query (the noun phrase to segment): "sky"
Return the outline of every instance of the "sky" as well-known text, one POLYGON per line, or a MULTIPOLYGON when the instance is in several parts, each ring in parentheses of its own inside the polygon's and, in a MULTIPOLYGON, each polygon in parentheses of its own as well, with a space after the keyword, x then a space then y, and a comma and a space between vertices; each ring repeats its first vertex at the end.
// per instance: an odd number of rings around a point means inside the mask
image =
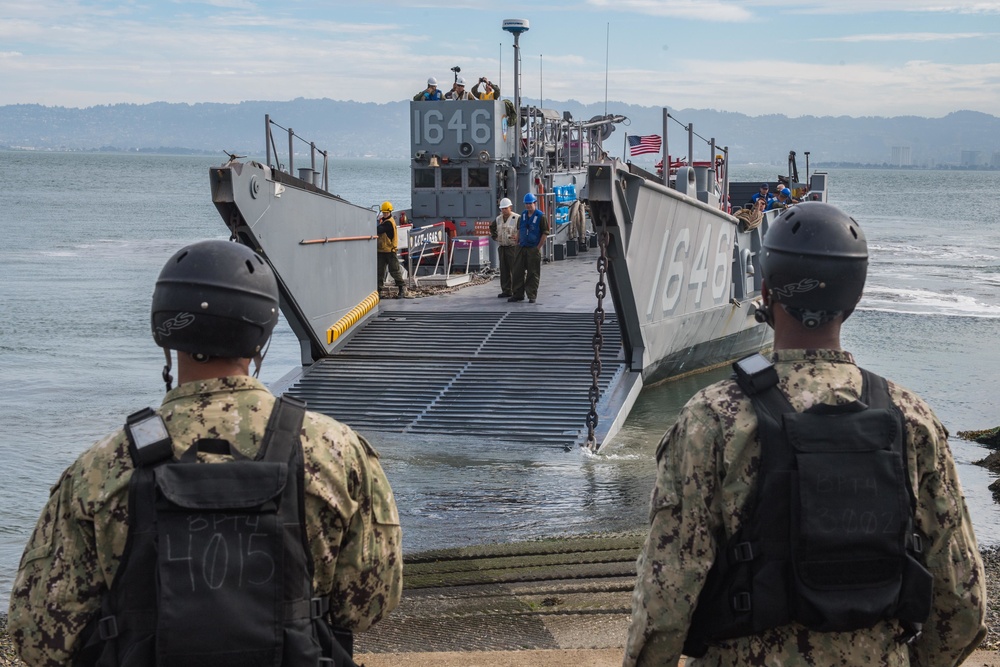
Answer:
POLYGON ((714 109, 758 116, 943 116, 958 109, 1000 114, 1000 0, 663 0, 487 1, 471 0, 328 1, 185 0, 0 0, 0 103, 84 107, 121 103, 283 101, 303 97, 383 103, 411 98, 431 75, 450 86, 453 66, 473 82, 486 75, 510 96, 513 84, 513 36, 501 30, 503 18, 527 18, 531 28, 520 37, 523 99, 532 105, 540 101, 623 102, 653 107, 714 109))

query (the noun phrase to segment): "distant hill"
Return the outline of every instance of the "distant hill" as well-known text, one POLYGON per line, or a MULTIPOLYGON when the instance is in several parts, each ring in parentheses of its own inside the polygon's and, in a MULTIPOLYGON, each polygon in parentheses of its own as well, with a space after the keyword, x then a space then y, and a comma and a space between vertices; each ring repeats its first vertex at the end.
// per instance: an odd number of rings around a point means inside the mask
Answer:
MULTIPOLYGON (((236 104, 207 103, 191 104, 119 104, 79 109, 36 105, 0 105, 0 147, 51 150, 153 150, 218 153, 224 150, 260 158, 263 152, 264 114, 331 153, 332 157, 408 157, 408 102, 374 103, 299 98, 291 101, 249 101, 236 104)), ((810 151, 811 164, 854 163, 879 165, 893 162, 893 147, 908 147, 913 166, 958 165, 973 158, 968 151, 978 151, 980 161, 1000 167, 1000 117, 960 110, 941 118, 903 117, 788 117, 781 115, 749 116, 734 112, 686 109, 670 111, 682 123, 693 123, 695 132, 706 138, 715 137, 720 146, 728 145, 735 163, 759 162, 782 165, 790 150, 796 150, 803 165, 803 151, 810 151)), ((662 109, 609 102, 607 111, 629 117, 630 125, 618 129, 605 146, 620 156, 625 134, 662 134, 662 109)), ((604 113, 604 102, 586 105, 572 100, 565 102, 546 102, 545 106, 571 112, 574 118, 585 120, 604 113)), ((672 155, 685 156, 688 142, 680 123, 671 122, 669 140, 672 155)), ((696 140, 695 159, 708 159, 708 148, 696 140)), ((275 138, 284 147, 284 137, 275 138)))

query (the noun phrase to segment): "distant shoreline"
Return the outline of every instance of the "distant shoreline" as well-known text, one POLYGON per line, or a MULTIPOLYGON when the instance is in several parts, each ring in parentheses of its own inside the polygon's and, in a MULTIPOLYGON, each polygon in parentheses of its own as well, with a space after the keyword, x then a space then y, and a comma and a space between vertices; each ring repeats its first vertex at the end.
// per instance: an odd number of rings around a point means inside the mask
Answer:
MULTIPOLYGON (((74 154, 141 155, 184 156, 215 156, 224 152, 199 149, 175 147, 147 148, 126 148, 112 147, 90 148, 41 148, 0 145, 0 151, 30 153, 55 154, 69 153, 74 154)), ((913 165, 903 166, 887 164, 842 162, 821 162, 810 165, 810 171, 825 169, 901 170, 910 171, 960 171, 983 172, 1000 172, 1000 166, 981 165, 977 166, 968 166, 943 164, 932 166, 917 166, 913 165)), ((408 156, 403 155, 393 156, 331 156, 330 160, 409 160, 408 156)), ((784 165, 759 163, 739 163, 733 162, 732 167, 755 167, 779 168, 784 165)))

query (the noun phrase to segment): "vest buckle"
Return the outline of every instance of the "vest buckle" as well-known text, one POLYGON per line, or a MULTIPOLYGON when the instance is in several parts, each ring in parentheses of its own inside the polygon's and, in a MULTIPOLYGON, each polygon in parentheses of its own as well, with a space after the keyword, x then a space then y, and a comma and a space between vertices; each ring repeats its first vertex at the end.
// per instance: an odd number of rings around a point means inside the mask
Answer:
POLYGON ((733 546, 733 559, 737 562, 747 562, 753 560, 755 556, 752 544, 749 542, 743 542, 733 546))
POLYGON ((310 619, 313 620, 321 618, 327 614, 329 610, 329 599, 326 597, 316 597, 310 599, 310 619))
POLYGON ((740 592, 733 595, 732 602, 734 611, 741 613, 745 613, 751 611, 751 595, 747 592, 740 592))
POLYGON ((912 540, 912 548, 915 554, 923 554, 923 539, 921 535, 917 532, 913 532, 911 536, 912 540))
POLYGON ((115 638, 119 635, 116 619, 114 616, 105 616, 98 621, 98 632, 102 641, 106 641, 115 638))

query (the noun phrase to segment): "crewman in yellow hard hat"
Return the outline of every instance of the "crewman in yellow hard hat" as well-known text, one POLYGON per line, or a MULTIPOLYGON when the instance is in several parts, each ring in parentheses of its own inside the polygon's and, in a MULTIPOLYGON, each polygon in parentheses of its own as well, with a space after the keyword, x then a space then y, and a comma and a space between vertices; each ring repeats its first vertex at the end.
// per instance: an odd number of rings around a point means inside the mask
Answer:
POLYGON ((406 284, 403 278, 397 253, 398 247, 398 237, 396 221, 393 216, 393 206, 391 202, 385 200, 381 205, 377 228, 377 283, 380 299, 383 295, 382 287, 385 281, 387 270, 394 280, 398 290, 396 298, 407 298, 406 284))

